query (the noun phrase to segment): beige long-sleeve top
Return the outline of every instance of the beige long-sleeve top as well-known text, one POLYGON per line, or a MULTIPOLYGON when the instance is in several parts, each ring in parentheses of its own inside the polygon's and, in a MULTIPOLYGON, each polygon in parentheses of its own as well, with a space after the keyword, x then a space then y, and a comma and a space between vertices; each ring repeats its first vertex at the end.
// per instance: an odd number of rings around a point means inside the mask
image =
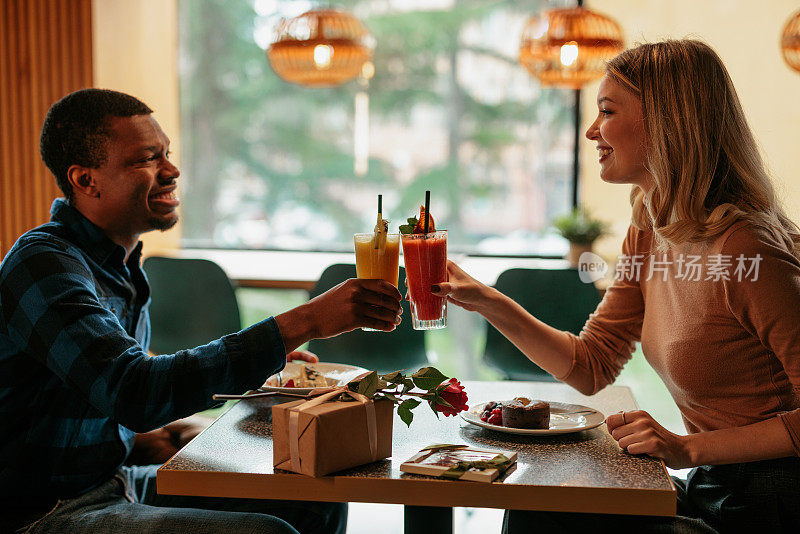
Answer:
POLYGON ((683 245, 662 253, 656 250, 653 232, 630 227, 624 243, 615 281, 579 336, 568 334, 573 346, 573 365, 567 374, 558 378, 582 390, 596 392, 615 380, 625 363, 630 359, 634 342, 640 340, 645 357, 665 383, 680 410, 689 433, 749 425, 778 415, 790 434, 796 453, 800 456, 800 263, 775 237, 741 220, 707 245, 683 245))

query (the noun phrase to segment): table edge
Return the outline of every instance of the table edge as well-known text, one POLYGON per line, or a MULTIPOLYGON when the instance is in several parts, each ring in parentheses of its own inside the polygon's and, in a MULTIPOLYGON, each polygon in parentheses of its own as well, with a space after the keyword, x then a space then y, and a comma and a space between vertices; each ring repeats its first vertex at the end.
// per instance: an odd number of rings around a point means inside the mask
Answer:
POLYGON ((669 489, 658 489, 562 486, 544 486, 492 483, 495 487, 491 493, 485 492, 485 483, 420 478, 382 479, 343 476, 311 477, 293 474, 258 475, 238 473, 203 471, 188 472, 160 468, 157 477, 157 490, 160 494, 219 497, 306 500, 338 502, 342 495, 348 495, 349 502, 364 502, 427 506, 466 507, 639 515, 675 516, 677 499, 674 485, 669 489), (440 491, 444 484, 448 491, 440 491))

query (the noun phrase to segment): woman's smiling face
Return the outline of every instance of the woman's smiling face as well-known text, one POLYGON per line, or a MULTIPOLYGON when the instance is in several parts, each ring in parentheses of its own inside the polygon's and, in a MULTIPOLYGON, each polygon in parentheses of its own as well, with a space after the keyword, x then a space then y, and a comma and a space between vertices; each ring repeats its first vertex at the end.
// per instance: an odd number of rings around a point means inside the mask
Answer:
POLYGON ((598 117, 586 132, 586 138, 596 142, 601 168, 600 178, 608 183, 633 184, 647 191, 652 183, 652 177, 645 166, 646 135, 640 100, 637 96, 606 75, 601 81, 598 92, 598 117))

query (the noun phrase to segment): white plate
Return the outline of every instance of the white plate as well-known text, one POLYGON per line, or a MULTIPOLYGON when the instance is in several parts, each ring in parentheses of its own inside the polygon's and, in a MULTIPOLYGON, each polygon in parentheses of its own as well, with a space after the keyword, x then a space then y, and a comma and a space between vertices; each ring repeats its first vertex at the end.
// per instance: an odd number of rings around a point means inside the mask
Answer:
MULTIPOLYGON (((314 369, 331 382, 330 386, 340 386, 346 384, 361 374, 368 372, 368 370, 360 367, 345 364, 317 362, 305 364, 314 369)), ((262 391, 275 391, 287 393, 307 394, 314 388, 286 387, 279 387, 280 382, 277 374, 269 377, 264 385, 259 389, 262 391)), ((298 363, 288 362, 285 367, 280 373, 281 378, 284 382, 291 378, 299 376, 303 365, 298 363)))
POLYGON ((550 429, 533 429, 513 428, 490 424, 481 420, 480 416, 487 402, 474 405, 467 411, 460 413, 461 417, 468 422, 482 427, 500 432, 515 434, 540 435, 549 435, 569 433, 595 428, 604 422, 605 416, 600 412, 592 408, 580 405, 557 402, 550 402, 551 415, 550 416, 550 429))

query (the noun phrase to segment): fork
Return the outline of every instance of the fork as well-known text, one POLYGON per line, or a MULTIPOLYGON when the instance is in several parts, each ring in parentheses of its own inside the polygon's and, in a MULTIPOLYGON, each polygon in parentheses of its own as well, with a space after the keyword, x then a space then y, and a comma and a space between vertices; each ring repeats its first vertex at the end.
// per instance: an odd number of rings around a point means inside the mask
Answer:
POLYGON ((235 400, 273 396, 286 396, 302 398, 307 398, 308 396, 303 394, 278 391, 274 391, 266 392, 261 391, 254 393, 237 395, 235 394, 214 394, 212 397, 213 400, 235 400))

